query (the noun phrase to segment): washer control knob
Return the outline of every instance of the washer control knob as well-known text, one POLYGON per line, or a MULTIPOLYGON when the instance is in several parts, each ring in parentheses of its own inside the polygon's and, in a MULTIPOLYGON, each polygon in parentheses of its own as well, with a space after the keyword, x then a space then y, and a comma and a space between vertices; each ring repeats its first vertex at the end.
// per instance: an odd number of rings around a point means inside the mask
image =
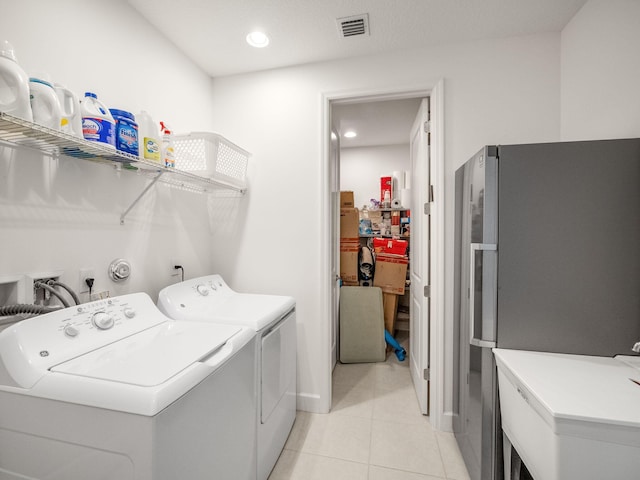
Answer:
POLYGON ((209 295, 209 291, 204 284, 200 284, 196 286, 196 289, 199 294, 203 296, 205 296, 209 295))
POLYGON ((136 316, 136 312, 133 308, 129 307, 126 307, 123 312, 125 316, 125 317, 130 319, 136 316))
POLYGON ((98 329, 102 330, 106 330, 111 328, 114 324, 114 319, 108 314, 104 312, 96 312, 92 318, 92 322, 98 329))
POLYGON ((79 334, 79 330, 75 327, 72 325, 66 325, 64 328, 64 332, 67 336, 71 337, 75 337, 79 334))

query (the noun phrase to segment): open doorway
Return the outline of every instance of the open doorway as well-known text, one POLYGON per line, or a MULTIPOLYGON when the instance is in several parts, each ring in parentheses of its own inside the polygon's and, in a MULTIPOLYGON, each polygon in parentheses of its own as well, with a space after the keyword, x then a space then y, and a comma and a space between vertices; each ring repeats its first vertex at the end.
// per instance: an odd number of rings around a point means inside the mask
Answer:
MULTIPOLYGON (((404 181, 423 188, 424 196, 408 200, 409 205, 399 205, 411 211, 411 216, 426 215, 429 222, 433 212, 424 205, 434 201, 433 181, 428 178, 434 171, 442 168, 443 159, 440 150, 437 155, 438 169, 427 164, 418 172, 412 162, 412 140, 413 130, 417 125, 427 139, 432 133, 429 118, 418 120, 419 105, 426 102, 428 112, 429 99, 434 92, 427 90, 418 92, 407 92, 364 97, 348 97, 329 99, 327 105, 330 112, 330 124, 335 134, 329 157, 329 183, 335 182, 330 188, 332 233, 331 238, 333 255, 331 259, 336 260, 338 240, 339 204, 335 194, 342 189, 354 190, 355 205, 359 208, 369 204, 371 198, 379 198, 380 175, 386 173, 403 172, 404 181), (347 121, 359 117, 361 136, 359 141, 350 142, 340 137, 349 126, 347 121), (388 127, 389 132, 384 131, 384 120, 394 122, 393 126, 404 125, 399 139, 388 141, 384 134, 392 134, 391 130, 399 130, 388 127), (375 141, 367 140, 365 130, 370 127, 375 141), (400 121, 396 115, 405 107, 404 117, 400 121), (371 165, 370 171, 365 175, 367 156, 371 165), (371 190, 361 189, 362 182, 369 183, 371 190), (395 113, 380 113, 383 107, 395 113), (386 156, 388 165, 383 165, 386 156), (419 176, 416 182, 414 174, 419 176), (350 183, 352 188, 345 187, 350 183)), ((416 321, 422 321, 422 331, 412 343, 419 342, 429 352, 425 364, 413 382, 423 381, 428 385, 433 356, 442 356, 442 348, 429 349, 430 344, 441 339, 441 325, 430 325, 428 317, 436 307, 441 308, 443 285, 439 285, 439 299, 434 303, 429 297, 425 302, 424 312, 418 311, 416 321)), ((429 295, 428 291, 434 292, 432 281, 443 276, 438 264, 438 271, 431 275, 418 271, 422 277, 415 287, 424 295, 429 295)), ((332 313, 330 333, 332 343, 330 369, 334 367, 336 360, 337 315, 332 313)), ((331 277, 332 281, 331 296, 332 312, 337 312, 337 299, 339 289, 335 272, 340 270, 336 266, 331 277)), ((425 414, 437 390, 428 391, 417 387, 416 393, 425 397, 425 414)), ((426 248, 426 256, 430 259, 435 248, 443 248, 439 241, 426 248)), ((441 105, 441 89, 435 104, 441 105)), ((407 332, 409 336, 416 333, 410 326, 407 332)), ((427 157, 434 148, 426 146, 427 157)), ((438 171, 434 179, 440 179, 442 172, 438 171)), ((410 300, 407 306, 410 312, 413 304, 410 300)), ((442 412, 441 405, 437 404, 437 412, 442 412)), ((406 328, 407 324, 399 323, 400 328, 406 328)), ((409 241, 414 242, 417 238, 412 236, 409 241)), ((438 378, 436 384, 442 381, 438 378)), ((440 423, 438 417, 435 423, 440 423)))

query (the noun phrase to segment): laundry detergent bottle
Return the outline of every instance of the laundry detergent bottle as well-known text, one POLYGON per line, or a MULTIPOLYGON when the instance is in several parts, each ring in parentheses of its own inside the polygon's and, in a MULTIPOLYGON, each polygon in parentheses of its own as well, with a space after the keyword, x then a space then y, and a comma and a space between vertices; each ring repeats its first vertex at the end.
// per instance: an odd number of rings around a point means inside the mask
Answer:
POLYGON ((86 92, 83 100, 81 104, 82 118, 82 127, 84 139, 100 143, 104 145, 115 149, 115 122, 107 107, 99 101, 96 94, 91 92, 86 92))
POLYGON ((17 62, 13 46, 7 40, 0 42, 0 111, 31 122, 33 121, 33 117, 30 103, 29 82, 29 77, 17 62))
POLYGON ((81 106, 78 97, 70 90, 64 86, 56 83, 54 85, 54 89, 60 102, 61 110, 61 116, 60 131, 80 138, 83 139, 81 106))
POLYGON ((135 116, 138 124, 138 135, 139 157, 149 161, 160 163, 161 159, 161 155, 160 134, 155 122, 149 113, 143 110, 135 116))
POLYGON ((51 129, 60 130, 62 114, 60 102, 51 82, 48 75, 44 74, 38 74, 29 78, 30 101, 34 122, 51 129))

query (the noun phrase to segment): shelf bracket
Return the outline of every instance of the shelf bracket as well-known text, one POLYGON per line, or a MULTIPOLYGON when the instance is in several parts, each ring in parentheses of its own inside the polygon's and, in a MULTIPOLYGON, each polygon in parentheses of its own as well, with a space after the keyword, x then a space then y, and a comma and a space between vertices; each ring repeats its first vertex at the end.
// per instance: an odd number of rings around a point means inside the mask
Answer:
POLYGON ((128 214, 134 207, 142 198, 155 184, 160 178, 165 171, 159 171, 158 173, 145 188, 141 193, 131 204, 120 216, 120 225, 124 225, 125 222, 125 218, 128 214))

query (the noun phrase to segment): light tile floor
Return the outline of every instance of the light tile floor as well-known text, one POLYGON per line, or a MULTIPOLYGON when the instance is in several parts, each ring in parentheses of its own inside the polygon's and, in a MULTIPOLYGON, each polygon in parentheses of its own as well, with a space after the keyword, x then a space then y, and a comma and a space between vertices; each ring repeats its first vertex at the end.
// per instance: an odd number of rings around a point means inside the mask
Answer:
POLYGON ((409 373, 409 361, 399 362, 391 352, 384 363, 358 364, 337 364, 333 374, 333 405, 330 414, 298 413, 290 436, 269 480, 469 480, 468 474, 452 433, 436 431, 431 427, 428 417, 421 415, 409 373))

